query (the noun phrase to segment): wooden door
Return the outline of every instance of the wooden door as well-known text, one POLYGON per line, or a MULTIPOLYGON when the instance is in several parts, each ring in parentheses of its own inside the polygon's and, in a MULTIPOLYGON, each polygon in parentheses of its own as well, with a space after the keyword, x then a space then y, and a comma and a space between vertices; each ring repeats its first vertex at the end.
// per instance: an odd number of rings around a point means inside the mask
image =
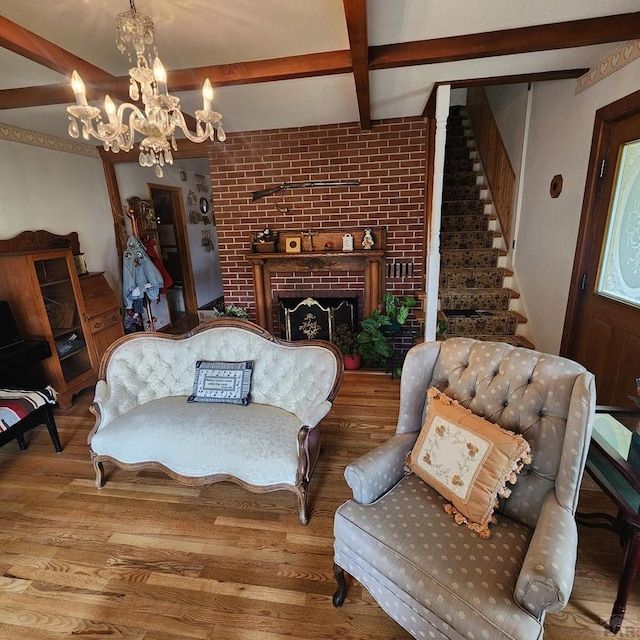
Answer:
POLYGON ((597 404, 625 406, 634 406, 628 396, 635 395, 636 378, 640 376, 640 91, 599 111, 596 118, 589 173, 575 263, 572 288, 563 338, 562 353, 581 363, 596 375, 597 404))
MULTIPOLYGON (((167 220, 165 220, 171 228, 174 245, 171 253, 175 258, 176 262, 173 268, 169 265, 167 267, 175 282, 180 282, 183 290, 184 305, 186 314, 193 317, 197 316, 197 305, 194 279, 186 225, 186 219, 182 202, 182 192, 180 188, 156 184, 148 184, 150 195, 155 207, 157 206, 156 213, 163 207, 158 206, 162 203, 166 209, 167 220)), ((160 247, 166 247, 160 237, 160 247)), ((172 314, 171 320, 174 325, 176 319, 172 314)))

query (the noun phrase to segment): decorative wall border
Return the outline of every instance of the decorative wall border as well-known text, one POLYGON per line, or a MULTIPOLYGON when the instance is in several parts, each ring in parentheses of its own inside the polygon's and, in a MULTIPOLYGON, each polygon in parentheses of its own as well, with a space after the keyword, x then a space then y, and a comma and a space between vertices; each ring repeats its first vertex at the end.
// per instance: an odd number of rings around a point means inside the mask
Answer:
POLYGON ((31 130, 17 127, 8 124, 0 123, 0 139, 39 147, 91 157, 99 158, 100 156, 96 147, 88 144, 79 143, 69 139, 63 139, 56 136, 45 134, 31 130))
POLYGON ((615 49, 590 68, 589 71, 578 78, 575 93, 577 95, 636 59, 640 57, 640 40, 626 42, 615 49))

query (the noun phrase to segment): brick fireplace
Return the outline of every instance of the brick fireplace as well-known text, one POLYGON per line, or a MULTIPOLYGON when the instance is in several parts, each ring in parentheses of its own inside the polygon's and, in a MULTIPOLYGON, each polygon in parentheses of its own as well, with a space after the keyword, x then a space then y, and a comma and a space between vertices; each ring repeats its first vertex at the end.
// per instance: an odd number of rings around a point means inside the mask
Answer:
POLYGON ((251 254, 246 258, 252 263, 256 308, 256 319, 259 324, 273 332, 276 324, 277 310, 277 299, 287 293, 287 297, 293 295, 301 297, 305 294, 318 298, 322 292, 325 297, 335 296, 337 290, 350 291, 350 296, 355 296, 361 303, 358 315, 361 319, 370 314, 377 305, 383 294, 385 287, 385 249, 344 252, 339 251, 311 252, 295 254, 251 254), (323 287, 318 285, 318 274, 326 274, 331 285, 323 287), (354 276, 358 276, 358 286, 354 286, 354 276), (343 279, 343 283, 337 284, 342 274, 346 274, 343 279), (283 287, 276 280, 279 276, 283 287), (350 287, 345 286, 346 281, 350 283, 350 287))
MULTIPOLYGON (((225 144, 210 145, 209 157, 225 302, 237 304, 247 309, 252 320, 265 321, 265 317, 258 318, 254 285, 254 263, 251 259, 251 234, 266 227, 283 232, 289 228, 358 228, 384 226, 387 230, 387 246, 383 263, 382 288, 399 295, 418 293, 422 286, 423 269, 426 125, 422 118, 406 118, 374 122, 371 130, 361 131, 357 123, 229 134, 225 144), (345 188, 298 189, 252 202, 251 192, 286 182, 304 182, 318 180, 359 180, 362 185, 345 188), (386 272, 384 260, 411 263, 415 267, 402 277, 383 278, 386 272)), ((269 298, 282 292, 339 290, 353 292, 366 290, 365 274, 360 269, 308 269, 271 274, 269 298)), ((353 238, 356 249, 362 239, 360 233, 353 238)), ((375 306, 379 300, 372 300, 369 304, 375 306)))

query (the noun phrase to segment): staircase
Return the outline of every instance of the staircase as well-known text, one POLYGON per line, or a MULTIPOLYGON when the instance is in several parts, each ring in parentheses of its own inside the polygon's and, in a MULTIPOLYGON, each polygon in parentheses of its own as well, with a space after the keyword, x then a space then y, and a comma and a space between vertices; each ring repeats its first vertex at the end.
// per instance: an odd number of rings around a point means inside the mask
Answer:
POLYGON ((491 203, 476 151, 472 132, 466 116, 466 107, 454 106, 450 111, 447 128, 440 244, 440 283, 438 324, 440 329, 438 339, 444 339, 455 336, 465 336, 483 340, 503 341, 518 346, 533 347, 530 341, 518 334, 518 328, 528 320, 512 308, 512 302, 519 297, 518 293, 505 286, 505 279, 513 277, 511 272, 500 266, 500 258, 507 254, 495 218, 490 213, 491 203))

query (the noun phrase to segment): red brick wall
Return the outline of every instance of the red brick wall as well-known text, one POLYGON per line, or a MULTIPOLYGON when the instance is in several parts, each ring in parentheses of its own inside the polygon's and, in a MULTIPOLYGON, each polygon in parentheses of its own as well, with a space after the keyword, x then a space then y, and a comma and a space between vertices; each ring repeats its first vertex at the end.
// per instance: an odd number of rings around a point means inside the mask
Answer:
MULTIPOLYGON (((387 226, 387 259, 414 263, 413 278, 387 279, 387 290, 397 294, 415 294, 420 290, 423 267, 421 263, 423 239, 426 126, 422 118, 407 118, 379 122, 370 131, 361 131, 357 124, 333 125, 230 134, 224 144, 211 145, 209 155, 213 196, 213 210, 216 218, 225 301, 247 308, 251 319, 256 319, 252 274, 246 255, 250 250, 251 235, 266 227, 283 232, 287 230, 348 227, 387 226), (291 190, 253 203, 251 192, 287 182, 302 182, 318 180, 356 180, 361 180, 361 186, 291 190)), ((356 289, 362 287, 362 274, 328 273, 290 274, 272 278, 274 290, 323 289, 356 289)), ((362 235, 354 236, 354 245, 359 245, 362 235)))

